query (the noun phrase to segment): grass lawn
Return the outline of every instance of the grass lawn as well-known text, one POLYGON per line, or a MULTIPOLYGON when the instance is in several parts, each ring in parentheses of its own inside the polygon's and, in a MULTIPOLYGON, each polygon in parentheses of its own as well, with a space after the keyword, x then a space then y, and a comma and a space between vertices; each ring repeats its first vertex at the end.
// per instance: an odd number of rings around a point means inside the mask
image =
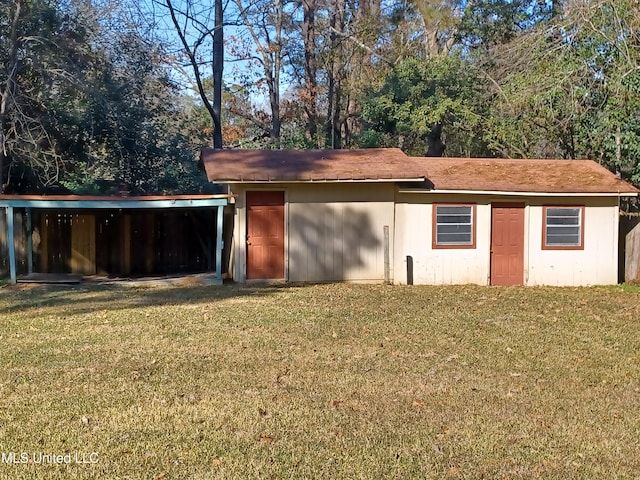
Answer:
POLYGON ((0 287, 0 478, 216 479, 251 478, 369 479, 378 478, 594 479, 637 478, 640 473, 640 289, 632 287, 582 288, 411 287, 341 284, 308 286, 133 288, 129 287, 0 287))

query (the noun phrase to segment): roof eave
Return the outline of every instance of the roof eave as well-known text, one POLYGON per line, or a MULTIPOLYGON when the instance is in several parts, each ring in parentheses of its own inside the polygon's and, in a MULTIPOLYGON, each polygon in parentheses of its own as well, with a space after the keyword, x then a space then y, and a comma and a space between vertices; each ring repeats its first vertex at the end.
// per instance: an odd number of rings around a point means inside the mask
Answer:
POLYGON ((511 191, 489 190, 445 189, 439 189, 401 188, 398 193, 445 194, 464 194, 487 195, 514 196, 528 196, 551 197, 563 196, 570 197, 635 197, 639 196, 639 192, 546 192, 524 191, 511 191))
POLYGON ((197 208, 226 206, 234 195, 220 194, 214 195, 198 195, 190 196, 186 195, 172 196, 124 197, 63 196, 5 195, 0 196, 0 207, 52 209, 146 209, 169 208, 197 208))
POLYGON ((324 179, 210 179, 210 183, 227 184, 316 184, 339 183, 395 183, 418 182, 425 181, 425 177, 412 177, 408 178, 356 178, 346 179, 342 178, 324 179))

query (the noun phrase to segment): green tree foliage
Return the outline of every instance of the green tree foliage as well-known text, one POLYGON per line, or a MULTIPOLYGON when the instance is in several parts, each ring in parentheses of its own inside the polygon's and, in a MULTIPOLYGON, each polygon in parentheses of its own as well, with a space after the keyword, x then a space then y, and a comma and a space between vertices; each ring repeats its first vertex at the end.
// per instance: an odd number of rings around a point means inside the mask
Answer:
POLYGON ((125 26, 118 10, 111 4, 109 12, 87 3, 37 0, 14 0, 0 4, 0 53, 3 57, 0 69, 0 93, 2 97, 0 121, 1 158, 0 165, 6 191, 35 192, 61 184, 76 193, 111 193, 124 190, 133 193, 166 193, 174 191, 199 191, 202 187, 201 174, 197 172, 194 152, 183 132, 186 113, 175 100, 179 92, 170 79, 163 52, 134 30, 125 26))
POLYGON ((634 181, 640 181, 640 140, 639 131, 640 88, 639 15, 631 0, 614 1, 602 0, 571 4, 563 16, 542 24, 492 52, 492 56, 482 65, 494 96, 484 137, 497 154, 513 157, 593 158, 613 170, 620 170, 634 181))
POLYGON ((375 88, 367 88, 365 96, 361 101, 362 118, 366 123, 360 139, 361 145, 399 145, 411 152, 424 153, 427 135, 435 123, 442 126, 447 155, 490 155, 495 152, 488 149, 484 133, 487 125, 493 94, 483 71, 491 61, 491 52, 494 47, 508 43, 541 22, 552 17, 552 3, 526 0, 489 0, 432 2, 427 0, 414 0, 405 4, 401 2, 394 5, 389 18, 389 41, 384 43, 394 47, 385 51, 385 58, 391 62, 391 73, 385 73, 375 88), (392 57, 392 52, 402 52, 400 56, 392 57))
POLYGON ((478 49, 485 51, 490 50, 493 46, 509 42, 538 25, 553 18, 557 11, 557 2, 532 2, 528 0, 476 0, 467 3, 458 30, 458 40, 465 48, 478 49))
POLYGON ((591 8, 577 7, 567 14, 568 25, 575 33, 574 49, 581 62, 589 66, 595 81, 587 96, 592 108, 580 123, 580 135, 578 139, 581 153, 625 174, 630 176, 633 181, 640 183, 640 11, 636 0, 597 0, 591 8))
POLYGON ((473 67, 461 54, 425 59, 414 58, 405 60, 397 65, 379 88, 371 90, 364 102, 362 111, 364 119, 370 123, 370 129, 360 138, 365 146, 400 146, 411 154, 424 155, 428 147, 428 136, 435 124, 446 125, 446 154, 452 156, 470 156, 484 154, 484 147, 478 140, 476 131, 481 121, 480 108, 476 101, 481 93, 473 67))
MULTIPOLYGON (((227 146, 250 148, 348 148, 356 146, 399 146, 411 154, 425 155, 434 124, 441 128, 447 156, 592 158, 640 184, 640 11, 636 0, 400 0, 263 1, 237 0, 228 4, 239 23, 226 43, 228 58, 238 60, 220 95, 220 132, 227 146)), ((205 179, 196 169, 195 155, 212 138, 211 113, 201 95, 222 85, 199 70, 211 64, 208 45, 218 30, 211 26, 212 4, 198 0, 172 3, 185 29, 177 30, 168 16, 163 23, 182 33, 195 54, 185 59, 177 52, 165 52, 157 36, 140 30, 133 16, 116 0, 6 0, 0 4, 0 181, 4 191, 32 191, 60 183, 77 193, 102 193, 125 190, 134 193, 201 191, 205 179), (176 84, 178 71, 193 76, 197 70, 198 99, 176 84)), ((156 0, 139 5, 153 6, 168 5, 166 1, 156 0)))
MULTIPOLYGON (((445 3, 416 5, 423 18, 426 33, 429 25, 441 25, 436 48, 394 62, 390 73, 374 87, 367 89, 361 104, 362 117, 367 123, 360 139, 362 146, 388 145, 401 146, 412 153, 423 153, 430 127, 435 123, 442 124, 448 155, 487 155, 514 158, 592 158, 636 182, 640 182, 640 26, 640 10, 634 0, 587 0, 532 2, 524 0, 478 0, 457 4, 458 14, 452 11, 448 22, 427 22, 442 15, 445 3), (450 44, 451 31, 455 31, 456 41, 450 44), (439 15, 425 15, 432 10, 439 15)), ((404 15, 408 19, 412 15, 409 9, 404 15)))
POLYGON ((87 60, 86 42, 87 33, 74 14, 52 1, 32 0, 13 0, 0 3, 0 192, 4 192, 12 180, 28 183, 36 181, 43 185, 50 185, 56 182, 63 167, 63 154, 60 150, 56 126, 59 114, 53 104, 68 103, 77 85, 83 66, 87 60))
POLYGON ((177 89, 170 79, 165 68, 159 61, 163 54, 136 35, 130 33, 119 37, 102 53, 101 66, 88 81, 92 84, 91 94, 83 98, 73 125, 81 135, 75 138, 75 161, 70 164, 63 184, 87 194, 106 189, 140 194, 199 191, 201 185, 194 158, 184 126, 190 119, 180 103, 176 103, 177 89))

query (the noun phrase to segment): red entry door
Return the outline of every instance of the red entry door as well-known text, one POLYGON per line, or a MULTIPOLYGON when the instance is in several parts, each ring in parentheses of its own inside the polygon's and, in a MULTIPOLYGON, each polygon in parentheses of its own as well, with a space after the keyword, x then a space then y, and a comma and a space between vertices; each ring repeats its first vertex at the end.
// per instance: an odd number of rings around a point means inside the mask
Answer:
POLYGON ((524 274, 524 204, 492 204, 491 258, 491 266, 490 281, 491 285, 522 285, 524 274))
POLYGON ((284 236, 284 191, 247 191, 246 195, 247 209, 247 279, 284 279, 284 236))

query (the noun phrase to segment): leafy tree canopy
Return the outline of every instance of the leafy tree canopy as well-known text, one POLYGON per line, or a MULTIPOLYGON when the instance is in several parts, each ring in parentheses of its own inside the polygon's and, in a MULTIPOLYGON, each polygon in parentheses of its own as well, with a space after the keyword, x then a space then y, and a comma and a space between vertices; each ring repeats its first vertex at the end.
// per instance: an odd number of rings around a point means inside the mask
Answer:
POLYGON ((481 120, 476 102, 479 92, 477 77, 473 72, 473 66, 460 53, 448 56, 426 59, 410 58, 403 61, 396 66, 379 88, 371 89, 363 104, 363 118, 370 124, 370 130, 360 138, 368 146, 400 146, 412 154, 424 155, 428 147, 428 136, 436 124, 446 125, 446 154, 452 156, 460 155, 464 156, 477 155, 482 152, 484 146, 471 140, 481 120))
POLYGON ((38 0, 13 0, 0 5, 0 161, 0 176, 3 192, 36 192, 62 185, 74 193, 107 193, 124 190, 133 193, 158 193, 200 191, 205 183, 196 168, 195 153, 183 129, 190 111, 178 108, 179 91, 170 79, 164 52, 135 30, 124 26, 120 11, 112 5, 108 10, 87 3, 38 0))
POLYGON ((220 86, 220 53, 214 36, 219 34, 219 6, 199 0, 176 2, 157 0, 142 3, 99 0, 8 0, 0 3, 0 184, 4 192, 44 191, 61 185, 76 193, 105 193, 125 190, 134 193, 198 192, 207 187, 204 177, 196 168, 196 152, 214 136, 229 148, 292 148, 398 146, 413 155, 424 155, 436 134, 445 144, 444 155, 522 158, 592 158, 640 185, 640 12, 636 0, 355 0, 254 2, 227 2, 225 27, 236 24, 225 44, 231 71, 227 73, 219 104, 201 100, 220 86), (160 41, 155 27, 174 23, 167 16, 167 5, 172 5, 178 29, 185 42, 160 41), (197 70, 198 98, 176 85, 179 74, 194 76, 197 70), (211 112, 222 117, 212 130, 211 112), (191 56, 180 54, 180 45, 190 48, 191 56))

